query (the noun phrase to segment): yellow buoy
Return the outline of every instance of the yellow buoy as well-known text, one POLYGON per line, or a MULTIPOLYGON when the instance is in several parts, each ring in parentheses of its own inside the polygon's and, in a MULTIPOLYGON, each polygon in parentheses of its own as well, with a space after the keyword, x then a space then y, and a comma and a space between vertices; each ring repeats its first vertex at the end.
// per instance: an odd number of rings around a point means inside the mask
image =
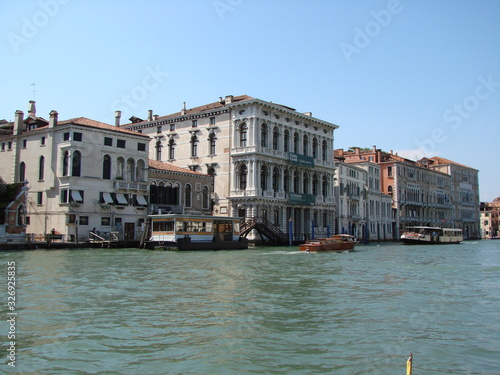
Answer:
POLYGON ((412 375, 412 365, 413 357, 411 352, 410 355, 407 361, 406 366, 406 375, 412 375))

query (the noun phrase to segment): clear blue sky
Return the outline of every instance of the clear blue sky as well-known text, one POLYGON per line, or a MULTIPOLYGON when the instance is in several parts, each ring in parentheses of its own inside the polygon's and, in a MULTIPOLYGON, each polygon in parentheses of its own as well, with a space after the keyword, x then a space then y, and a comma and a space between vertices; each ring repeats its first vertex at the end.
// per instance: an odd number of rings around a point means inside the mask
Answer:
POLYGON ((394 150, 412 158, 438 155, 480 170, 481 201, 490 201, 500 195, 500 149, 499 145, 500 111, 500 0, 392 0, 388 1, 314 0, 141 0, 55 0, 23 1, 11 0, 0 3, 1 87, 0 119, 12 120, 16 109, 26 110, 34 89, 38 115, 47 118, 51 109, 58 110, 61 119, 83 116, 113 124, 113 110, 122 109, 125 120, 134 115, 145 118, 149 109, 163 116, 180 110, 185 100, 188 108, 216 101, 219 96, 244 94, 289 106, 340 126, 336 133, 335 148, 376 146, 386 151, 394 150))

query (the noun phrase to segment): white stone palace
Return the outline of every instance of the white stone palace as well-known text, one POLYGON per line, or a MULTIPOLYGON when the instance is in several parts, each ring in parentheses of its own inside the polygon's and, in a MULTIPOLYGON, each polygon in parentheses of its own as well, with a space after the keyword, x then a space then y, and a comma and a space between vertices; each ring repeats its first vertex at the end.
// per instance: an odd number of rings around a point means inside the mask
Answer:
POLYGON ((264 219, 278 227, 286 234, 291 219, 294 236, 298 239, 310 236, 314 227, 315 235, 326 235, 328 230, 333 230, 335 219, 333 144, 336 125, 313 117, 310 113, 301 113, 290 107, 243 95, 222 97, 216 102, 190 109, 183 108, 180 112, 160 117, 150 111, 146 120, 135 117, 130 118, 134 122, 121 126, 126 129, 141 132, 155 138, 150 144, 150 158, 208 174, 214 176, 214 192, 212 196, 213 215, 236 216, 264 219))

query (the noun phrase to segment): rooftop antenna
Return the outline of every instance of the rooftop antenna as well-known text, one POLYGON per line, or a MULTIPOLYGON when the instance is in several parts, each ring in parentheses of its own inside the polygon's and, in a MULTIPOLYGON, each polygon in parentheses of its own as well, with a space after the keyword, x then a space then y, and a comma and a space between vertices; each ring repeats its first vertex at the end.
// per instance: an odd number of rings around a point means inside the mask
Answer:
POLYGON ((32 83, 31 86, 33 86, 33 101, 35 101, 35 94, 37 91, 36 92, 36 87, 35 83, 32 83))

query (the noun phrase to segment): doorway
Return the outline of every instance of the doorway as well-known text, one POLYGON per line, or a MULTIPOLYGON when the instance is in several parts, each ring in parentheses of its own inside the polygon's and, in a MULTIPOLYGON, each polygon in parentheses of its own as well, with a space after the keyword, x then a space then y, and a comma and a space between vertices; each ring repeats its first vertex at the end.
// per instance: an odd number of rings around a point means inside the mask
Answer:
POLYGON ((124 239, 127 240, 134 240, 135 238, 135 223, 125 223, 124 230, 124 239))

